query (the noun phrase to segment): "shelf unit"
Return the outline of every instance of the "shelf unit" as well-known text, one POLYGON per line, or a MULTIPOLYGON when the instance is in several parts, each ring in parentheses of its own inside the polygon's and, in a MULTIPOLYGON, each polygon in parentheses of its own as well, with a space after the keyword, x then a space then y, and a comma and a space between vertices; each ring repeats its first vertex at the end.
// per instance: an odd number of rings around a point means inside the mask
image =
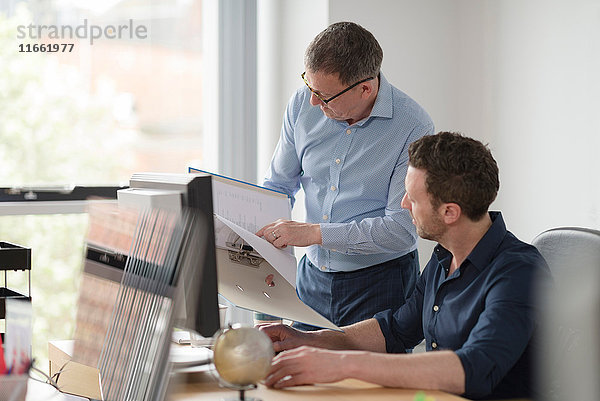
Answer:
POLYGON ((0 273, 4 271, 4 286, 0 288, 0 320, 4 320, 6 313, 5 307, 6 299, 19 299, 31 301, 31 249, 7 242, 0 241, 0 273), (22 294, 8 287, 8 270, 18 271, 27 272, 28 290, 28 295, 22 294))

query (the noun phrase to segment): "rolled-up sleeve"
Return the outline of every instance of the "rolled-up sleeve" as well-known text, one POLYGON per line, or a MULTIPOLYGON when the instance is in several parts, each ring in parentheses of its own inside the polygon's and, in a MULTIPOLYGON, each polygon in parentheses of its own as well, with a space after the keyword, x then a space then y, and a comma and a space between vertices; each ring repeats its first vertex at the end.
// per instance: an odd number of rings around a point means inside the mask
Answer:
POLYGON ((523 354, 533 334, 536 323, 536 316, 535 300, 530 287, 533 282, 534 269, 524 267, 514 263, 508 263, 511 267, 507 269, 500 275, 493 278, 494 282, 490 287, 485 302, 485 307, 463 346, 455 351, 462 363, 465 373, 465 395, 470 398, 479 398, 491 393, 523 354))

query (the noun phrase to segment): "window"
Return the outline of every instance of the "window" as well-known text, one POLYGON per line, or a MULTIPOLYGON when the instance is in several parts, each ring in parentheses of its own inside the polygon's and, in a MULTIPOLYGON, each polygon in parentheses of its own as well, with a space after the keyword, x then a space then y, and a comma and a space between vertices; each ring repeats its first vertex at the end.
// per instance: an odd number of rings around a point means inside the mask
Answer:
MULTIPOLYGON (((185 172, 190 165, 203 166, 202 65, 202 0, 10 0, 0 5, 0 158, 0 187, 27 186, 126 185, 133 171, 185 172)), ((78 284, 83 255, 83 240, 87 227, 87 214, 0 216, 0 239, 32 248, 32 293, 34 313, 33 355, 38 359, 37 367, 46 368, 47 340, 72 338, 78 284)), ((22 291, 26 289, 25 277, 9 273, 8 285, 22 291)))

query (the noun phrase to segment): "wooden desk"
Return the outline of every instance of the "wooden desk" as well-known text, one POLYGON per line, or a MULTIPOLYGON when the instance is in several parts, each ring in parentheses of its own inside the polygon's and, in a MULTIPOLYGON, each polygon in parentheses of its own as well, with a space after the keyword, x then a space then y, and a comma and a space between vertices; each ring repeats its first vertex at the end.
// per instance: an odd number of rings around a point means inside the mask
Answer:
MULTIPOLYGON (((325 384, 294 387, 281 390, 269 389, 260 384, 257 390, 246 391, 246 397, 260 398, 264 401, 334 400, 339 401, 354 400, 359 401, 413 401, 418 390, 408 389, 395 389, 387 388, 352 379, 348 379, 334 384, 325 384)), ((53 374, 61 368, 64 370, 60 376, 58 382, 62 390, 68 393, 100 399, 99 381, 97 369, 73 362, 69 362, 72 354, 73 341, 50 341, 49 345, 50 373, 53 374)), ((173 376, 168 397, 169 401, 219 401, 223 399, 237 397, 237 392, 233 390, 219 387, 215 378, 207 370, 208 366, 198 368, 203 371, 191 373, 178 373, 173 376)), ((465 401, 461 397, 438 391, 426 391, 426 395, 436 401, 465 401)))
MULTIPOLYGON (((263 401, 289 401, 312 400, 316 401, 323 400, 349 401, 354 400, 359 401, 413 401, 418 390, 406 389, 395 389, 387 388, 352 379, 348 379, 334 384, 311 385, 287 388, 282 390, 269 389, 262 385, 255 390, 246 391, 246 398, 250 397, 259 398, 263 401)), ((173 385, 169 399, 173 401, 200 401, 205 400, 216 401, 228 398, 235 398, 237 393, 233 390, 221 388, 212 376, 208 373, 195 373, 191 374, 185 374, 180 383, 173 385)), ((439 391, 428 391, 424 393, 434 401, 464 401, 464 398, 439 391)))

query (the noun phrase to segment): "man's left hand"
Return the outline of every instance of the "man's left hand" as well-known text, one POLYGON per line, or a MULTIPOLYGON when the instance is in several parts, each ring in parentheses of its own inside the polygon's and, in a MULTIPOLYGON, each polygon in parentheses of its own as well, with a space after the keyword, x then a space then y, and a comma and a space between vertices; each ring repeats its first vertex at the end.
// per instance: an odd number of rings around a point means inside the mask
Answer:
POLYGON ((302 223, 300 222, 280 219, 265 226, 258 231, 256 235, 264 238, 278 248, 284 248, 288 246, 299 246, 303 247, 315 244, 322 244, 321 230, 319 224, 302 223))

